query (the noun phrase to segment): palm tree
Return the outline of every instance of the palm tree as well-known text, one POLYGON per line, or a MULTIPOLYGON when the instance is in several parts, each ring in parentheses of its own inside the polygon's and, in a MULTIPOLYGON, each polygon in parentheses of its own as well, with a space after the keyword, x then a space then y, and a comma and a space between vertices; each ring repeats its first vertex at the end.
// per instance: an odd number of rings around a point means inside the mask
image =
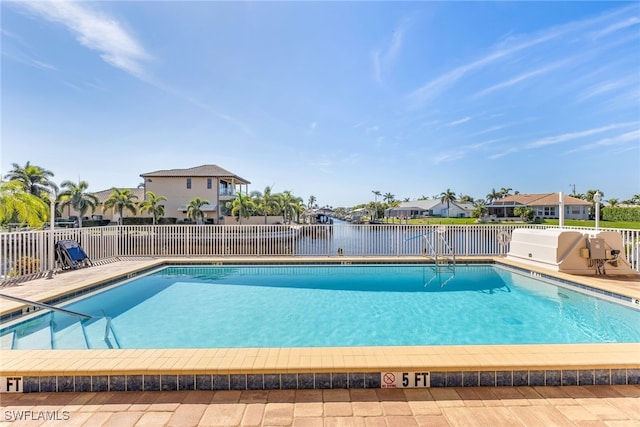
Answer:
POLYGON ((462 203, 469 203, 473 204, 474 202, 474 198, 469 195, 461 195, 459 198, 459 202, 462 203))
POLYGON ((304 210, 302 199, 293 195, 290 191, 285 191, 281 194, 279 194, 279 202, 280 208, 283 214, 285 222, 293 220, 294 216, 296 216, 304 210))
POLYGON ((380 197, 381 196, 381 192, 377 190, 372 190, 372 192, 374 195, 374 200, 377 204, 377 197, 380 197))
POLYGON ((41 199, 25 190, 22 184, 16 180, 14 181, 0 181, 0 225, 4 226, 10 223, 16 223, 33 227, 40 227, 48 216, 48 209, 46 203, 41 199))
MULTIPOLYGON (((252 192, 251 195, 254 200, 253 203, 254 204, 253 208, 261 212, 264 216, 264 223, 267 224, 267 219, 268 215, 276 214, 279 207, 277 197, 273 194, 270 186, 266 186, 263 193, 256 191, 252 192)), ((232 206, 233 209, 233 203, 232 206)))
POLYGON ((12 164, 13 168, 4 178, 13 181, 17 181, 21 183, 25 191, 37 197, 42 198, 44 194, 57 193, 58 188, 54 182, 49 179, 55 175, 51 171, 35 165, 31 165, 29 161, 22 167, 15 163, 12 164))
POLYGON ((610 198, 612 199, 608 199, 608 201, 607 201, 610 207, 615 207, 619 202, 620 201, 616 198, 610 198))
POLYGON ((388 192, 383 195, 383 200, 389 203, 395 200, 395 195, 394 195, 389 192, 388 192))
POLYGON ((502 187, 500 191, 501 198, 503 198, 509 195, 510 195, 510 190, 511 192, 512 188, 508 188, 502 187))
POLYGON ((440 194, 440 202, 443 203, 447 202, 447 217, 449 217, 449 214, 450 202, 454 202, 457 200, 455 192, 453 192, 449 189, 446 190, 446 191, 440 194))
POLYGON ((307 207, 311 209, 313 209, 315 205, 317 200, 315 196, 311 195, 309 198, 307 207))
POLYGON ((119 224, 123 225, 123 211, 126 209, 134 215, 136 214, 136 201, 138 197, 132 193, 130 189, 119 189, 114 187, 110 196, 104 203, 104 210, 112 208, 118 212, 119 216, 119 224))
POLYGON ((156 225, 158 218, 164 216, 164 205, 160 205, 159 203, 168 199, 163 196, 157 196, 151 191, 146 191, 147 198, 139 203, 140 212, 148 212, 152 214, 153 220, 153 225, 156 225))
POLYGON ((87 191, 89 184, 85 181, 81 181, 77 184, 68 180, 61 183, 63 190, 59 195, 58 199, 60 202, 60 208, 71 207, 79 213, 78 226, 82 228, 82 219, 88 211, 94 212, 99 202, 98 198, 94 194, 85 192, 87 191))
POLYGON ((201 223, 204 219, 204 212, 201 210, 204 205, 210 204, 210 201, 199 198, 201 197, 196 197, 191 200, 187 206, 187 217, 197 223, 201 223))
POLYGON ((487 194, 486 199, 489 204, 490 204, 494 201, 499 200, 501 197, 502 199, 502 193, 495 190, 495 188, 493 188, 491 192, 492 193, 487 194))
MULTIPOLYGON (((241 193, 237 193, 236 198, 232 201, 231 206, 231 215, 235 217, 240 224, 242 218, 249 218, 252 214, 255 209, 255 205, 250 195, 241 193)), ((267 210, 264 210, 265 220, 265 225, 266 223, 267 210)), ((270 188, 268 194, 271 198, 270 188)), ((268 204, 265 208, 268 209, 268 204)))

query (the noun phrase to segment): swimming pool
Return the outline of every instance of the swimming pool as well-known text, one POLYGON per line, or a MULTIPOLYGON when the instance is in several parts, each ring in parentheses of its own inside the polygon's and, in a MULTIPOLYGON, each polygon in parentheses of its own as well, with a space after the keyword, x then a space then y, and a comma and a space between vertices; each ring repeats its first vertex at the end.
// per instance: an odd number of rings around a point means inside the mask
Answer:
POLYGON ((53 312, 45 313, 2 330, 0 336, 3 348, 176 348, 395 346, 418 345, 613 343, 640 342, 640 311, 493 265, 472 265, 452 267, 427 265, 313 265, 309 266, 265 265, 259 266, 171 266, 111 287, 63 307, 95 317, 85 322, 65 314, 53 312))

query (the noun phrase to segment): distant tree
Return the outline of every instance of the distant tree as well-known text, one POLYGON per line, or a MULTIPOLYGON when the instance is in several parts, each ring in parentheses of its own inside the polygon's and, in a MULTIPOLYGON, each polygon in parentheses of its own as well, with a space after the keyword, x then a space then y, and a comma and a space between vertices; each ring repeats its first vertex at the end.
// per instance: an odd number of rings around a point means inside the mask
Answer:
POLYGON ((474 198, 469 195, 461 195, 458 200, 459 200, 460 203, 469 203, 473 204, 474 202, 474 198))
POLYGON ((389 192, 388 192, 383 195, 383 200, 389 204, 390 203, 395 200, 395 195, 394 195, 389 192))
POLYGON ((405 197, 403 200, 403 202, 409 202, 411 199, 409 197, 405 197))
POLYGON ((381 195, 382 195, 380 191, 376 190, 372 190, 372 192, 374 195, 374 202, 378 203, 377 202, 377 197, 381 197, 381 195))
POLYGON ((310 197, 309 195, 308 205, 306 206, 310 209, 313 209, 316 204, 317 199, 316 198, 316 197, 312 195, 310 197))
POLYGON ((205 217, 204 211, 201 210, 204 205, 210 204, 210 200, 201 199, 200 197, 196 197, 190 201, 187 206, 187 217, 198 224, 201 224, 204 220, 204 215, 205 217))
POLYGON ((136 201, 138 197, 132 193, 130 189, 119 189, 114 187, 110 196, 104 203, 104 210, 112 208, 118 212, 119 216, 119 224, 123 225, 123 213, 125 209, 132 213, 134 215, 137 213, 136 208, 136 201))
POLYGON ((146 199, 139 203, 140 212, 148 212, 152 215, 153 219, 153 225, 156 225, 158 218, 164 216, 164 206, 159 203, 168 199, 164 196, 156 196, 154 192, 150 191, 147 191, 146 194, 147 195, 146 199))
POLYGON ((272 190, 270 186, 266 186, 263 193, 257 191, 251 192, 254 212, 260 213, 264 215, 264 224, 267 224, 267 219, 268 215, 273 215, 277 214, 279 209, 278 200, 274 193, 272 195, 272 190))
POLYGON ((502 187, 500 191, 501 198, 503 198, 509 195, 510 195, 510 190, 511 192, 512 188, 508 188, 502 187))
POLYGON ((441 203, 446 203, 447 205, 447 217, 449 217, 449 213, 450 205, 451 202, 455 202, 457 200, 455 192, 453 192, 449 189, 446 190, 446 191, 440 194, 440 199, 441 203))
POLYGON ((90 209, 93 214, 99 202, 98 198, 93 194, 87 192, 89 184, 85 181, 81 181, 77 184, 68 180, 61 183, 62 192, 57 196, 60 203, 60 208, 71 207, 79 213, 78 226, 82 228, 82 219, 90 209))
POLYGON ((41 227, 48 215, 48 211, 46 203, 38 197, 25 190, 23 184, 17 181, 4 181, 0 180, 0 226, 5 226, 10 223, 16 223, 22 226, 27 225, 33 227, 41 227))
POLYGON ((4 176, 6 180, 20 182, 24 190, 25 191, 37 197, 42 198, 46 194, 53 193, 57 193, 58 188, 54 182, 50 179, 55 175, 51 171, 35 165, 31 165, 29 161, 22 167, 16 163, 12 164, 13 169, 9 171, 10 172, 4 176))
POLYGON ((428 197, 423 195, 422 195, 416 200, 428 200, 428 197))
POLYGON ((481 218, 485 216, 488 211, 487 207, 483 205, 476 205, 472 211, 472 217, 477 218, 481 218))
POLYGON ((502 193, 495 190, 495 187, 486 197, 487 202, 490 204, 493 202, 502 198, 502 193))
POLYGON ((534 212, 531 208, 523 206, 519 206, 515 208, 514 209, 514 214, 520 217, 523 221, 528 222, 532 221, 534 218, 534 212))
POLYGON ((288 220, 291 221, 304 210, 302 199, 293 195, 290 191, 285 191, 279 195, 279 202, 280 208, 283 214, 285 222, 288 220))
POLYGON ((640 205, 640 194, 637 194, 628 199, 621 202, 622 204, 631 205, 640 205))
MULTIPOLYGON (((243 193, 237 193, 236 197, 231 203, 231 214, 240 224, 243 218, 249 218, 254 211, 255 205, 250 195, 243 193)), ((265 225, 266 223, 266 209, 265 211, 265 225)))
POLYGON ((617 198, 612 198, 607 201, 610 207, 615 207, 619 202, 617 198))

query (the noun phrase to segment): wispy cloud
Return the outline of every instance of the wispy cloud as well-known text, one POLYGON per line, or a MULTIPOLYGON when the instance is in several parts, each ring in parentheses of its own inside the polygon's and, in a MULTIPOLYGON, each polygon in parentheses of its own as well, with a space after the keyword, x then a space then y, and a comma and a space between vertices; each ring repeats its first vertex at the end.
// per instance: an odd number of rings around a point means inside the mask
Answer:
POLYGON ((638 141, 640 141, 640 129, 636 129, 629 132, 624 133, 616 136, 602 139, 594 143, 588 144, 568 151, 567 153, 571 153, 607 147, 617 146, 619 147, 626 148, 627 145, 631 143, 635 143, 634 147, 637 148, 638 141))
POLYGON ((89 2, 80 3, 66 0, 58 1, 44 1, 23 1, 17 2, 25 9, 46 20, 61 24, 74 34, 80 44, 92 50, 99 52, 101 58, 107 63, 139 78, 145 77, 143 63, 153 58, 132 35, 127 32, 117 20, 91 8, 89 2))
POLYGON ((472 119, 468 116, 461 119, 448 123, 447 126, 456 126, 467 122, 472 119))
POLYGON ((561 67, 566 65, 571 61, 564 60, 525 73, 508 80, 492 86, 477 93, 473 96, 478 97, 483 96, 495 91, 513 86, 519 83, 539 75, 541 75, 553 70, 561 67))
POLYGON ((406 23, 403 23, 398 26, 382 48, 374 50, 372 53, 373 69, 374 78, 378 83, 382 83, 383 75, 393 64, 402 48, 406 23))
POLYGON ((627 127, 634 123, 620 123, 577 132, 573 132, 544 138, 537 140, 526 145, 526 148, 537 148, 560 143, 595 135, 612 130, 627 127))
MULTIPOLYGON (((481 70, 500 61, 505 60, 521 52, 545 43, 550 42, 570 34, 578 33, 592 27, 605 24, 614 17, 628 12, 632 7, 626 7, 597 17, 549 28, 534 35, 524 35, 517 37, 510 37, 494 47, 483 57, 457 67, 429 81, 407 95, 407 100, 415 106, 420 106, 436 98, 466 76, 470 74, 481 70)), ((506 86, 497 85, 489 90, 494 90, 514 84, 532 76, 526 74, 517 78, 501 84, 506 86)), ((547 70, 540 68, 539 73, 547 70)))
POLYGON ((601 30, 591 33, 591 37, 594 39, 597 39, 615 32, 628 28, 628 27, 640 24, 640 18, 636 17, 631 17, 627 19, 613 24, 601 30))
POLYGON ((7 43, 3 43, 2 55, 12 60, 20 63, 29 66, 43 70, 56 70, 55 66, 35 58, 31 51, 32 50, 28 44, 21 38, 15 34, 5 29, 0 29, 1 37, 6 37, 11 39, 22 47, 19 49, 13 49, 13 52, 9 52, 6 47, 7 43))

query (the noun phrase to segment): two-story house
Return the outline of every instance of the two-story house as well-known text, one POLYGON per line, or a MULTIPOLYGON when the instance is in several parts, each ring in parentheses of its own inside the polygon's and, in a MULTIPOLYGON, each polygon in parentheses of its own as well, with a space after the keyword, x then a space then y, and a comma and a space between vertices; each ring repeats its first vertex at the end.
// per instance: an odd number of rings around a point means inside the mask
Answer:
POLYGON ((248 186, 250 182, 216 165, 204 165, 191 168, 162 170, 140 174, 144 181, 144 192, 151 191, 158 196, 165 196, 168 200, 161 203, 165 206, 165 217, 175 217, 179 219, 187 219, 187 207, 190 201, 197 197, 211 202, 201 207, 206 216, 206 223, 219 223, 219 219, 225 212, 224 204, 234 199, 237 193, 242 192, 248 193, 248 186))

